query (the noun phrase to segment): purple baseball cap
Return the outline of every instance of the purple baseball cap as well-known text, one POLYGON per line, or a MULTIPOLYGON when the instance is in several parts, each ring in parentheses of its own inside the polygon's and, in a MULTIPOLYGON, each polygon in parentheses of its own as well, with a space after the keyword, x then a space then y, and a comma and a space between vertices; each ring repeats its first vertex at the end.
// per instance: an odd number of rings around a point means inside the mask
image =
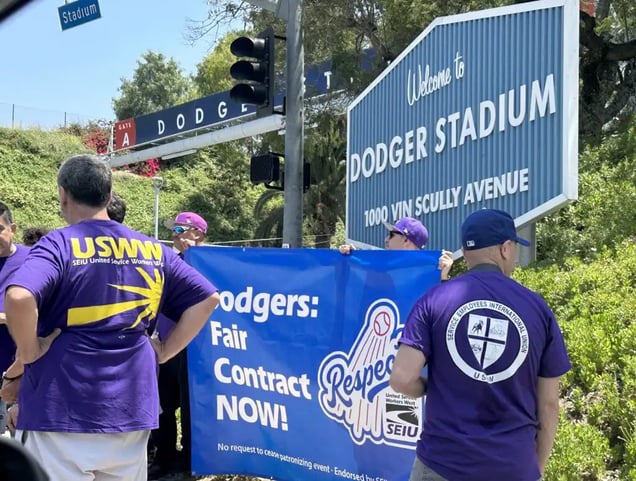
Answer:
POLYGON ((474 250, 502 244, 506 241, 511 240, 516 242, 524 246, 529 246, 530 242, 522 238, 518 237, 513 219, 507 212, 494 209, 481 209, 470 214, 465 220, 462 226, 462 245, 465 250, 474 250))
POLYGON ((429 236, 427 229, 419 220, 411 217, 403 217, 394 224, 384 222, 385 227, 390 231, 395 231, 400 233, 403 235, 420 249, 424 248, 428 240, 429 236))
POLYGON ((196 228, 200 230, 204 233, 208 232, 207 231, 207 223, 202 217, 197 214, 193 212, 181 212, 176 216, 175 220, 167 220, 164 224, 168 229, 172 229, 176 225, 191 226, 196 228))

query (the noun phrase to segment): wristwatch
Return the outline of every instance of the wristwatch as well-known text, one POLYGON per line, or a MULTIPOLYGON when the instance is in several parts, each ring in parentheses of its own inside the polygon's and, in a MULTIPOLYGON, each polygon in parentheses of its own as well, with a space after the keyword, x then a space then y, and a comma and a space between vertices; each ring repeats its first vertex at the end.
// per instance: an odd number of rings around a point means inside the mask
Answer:
POLYGON ((20 379, 23 375, 23 373, 16 376, 15 376, 10 377, 9 375, 8 377, 6 372, 4 372, 2 376, 2 379, 8 381, 14 381, 20 379))

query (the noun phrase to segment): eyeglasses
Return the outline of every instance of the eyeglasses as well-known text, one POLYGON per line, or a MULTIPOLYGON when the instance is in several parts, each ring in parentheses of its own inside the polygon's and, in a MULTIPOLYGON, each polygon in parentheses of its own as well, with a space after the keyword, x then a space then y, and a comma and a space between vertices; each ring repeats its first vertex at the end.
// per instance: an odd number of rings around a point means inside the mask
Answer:
POLYGON ((196 228, 194 227, 178 226, 174 226, 171 230, 174 234, 178 235, 182 234, 187 231, 196 230, 196 228))
POLYGON ((389 238, 393 238, 396 235, 402 236, 405 235, 401 232, 397 231, 390 231, 389 234, 389 238))

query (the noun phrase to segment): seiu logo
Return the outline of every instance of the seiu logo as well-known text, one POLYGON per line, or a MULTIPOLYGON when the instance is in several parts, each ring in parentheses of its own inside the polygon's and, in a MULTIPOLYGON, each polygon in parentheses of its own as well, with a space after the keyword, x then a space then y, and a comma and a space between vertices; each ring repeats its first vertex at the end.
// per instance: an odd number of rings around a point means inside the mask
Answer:
POLYGON ((397 341, 404 325, 400 325, 398 308, 390 299, 379 299, 371 304, 367 310, 364 323, 349 352, 333 352, 322 361, 318 371, 319 397, 321 408, 326 415, 344 425, 355 443, 361 445, 367 438, 377 443, 388 443, 384 432, 385 398, 382 394, 389 390, 389 379, 392 365, 398 346, 397 341))
POLYGON ((97 236, 99 237, 71 238, 70 240, 73 255, 75 259, 87 259, 96 257, 120 259, 127 258, 136 258, 140 257, 144 259, 160 261, 162 258, 162 248, 161 244, 149 240, 143 241, 138 239, 116 238, 105 236, 97 236))

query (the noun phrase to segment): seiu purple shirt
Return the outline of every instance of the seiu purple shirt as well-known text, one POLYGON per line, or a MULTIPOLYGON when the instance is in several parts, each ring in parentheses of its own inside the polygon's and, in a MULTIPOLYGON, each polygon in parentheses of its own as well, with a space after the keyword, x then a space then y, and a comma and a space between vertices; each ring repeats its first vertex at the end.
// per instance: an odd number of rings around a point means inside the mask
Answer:
MULTIPOLYGON (((0 312, 4 313, 4 296, 7 284, 16 270, 22 265, 29 251, 29 247, 15 244, 16 249, 14 253, 8 257, 0 258, 0 312)), ((4 324, 0 326, 0 373, 4 372, 15 360, 16 346, 8 331, 7 327, 4 324)))
POLYGON ((212 295, 217 289, 200 274, 176 256, 172 250, 153 239, 136 232, 114 221, 89 220, 50 233, 33 247, 24 264, 12 278, 11 285, 24 287, 35 296, 39 312, 38 335, 45 336, 60 327, 62 332, 45 355, 34 363, 27 365, 19 394, 20 412, 18 428, 27 430, 86 433, 125 432, 157 428, 158 415, 157 370, 156 356, 145 332, 160 311, 173 319, 179 319, 185 310, 212 295))
POLYGON ((428 386, 423 431, 417 446, 417 455, 422 462, 450 481, 537 481, 540 477, 534 440, 537 433, 537 377, 561 377, 570 367, 562 335, 552 312, 540 296, 497 271, 476 269, 432 289, 416 303, 407 320, 400 342, 419 350, 425 355, 428 367, 428 386))

